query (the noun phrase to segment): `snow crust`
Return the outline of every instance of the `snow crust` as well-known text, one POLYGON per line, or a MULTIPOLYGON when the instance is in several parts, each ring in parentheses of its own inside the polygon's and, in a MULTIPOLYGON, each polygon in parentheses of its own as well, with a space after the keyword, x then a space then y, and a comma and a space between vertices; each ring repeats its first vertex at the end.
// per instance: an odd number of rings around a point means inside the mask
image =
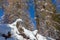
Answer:
POLYGON ((0 35, 0 40, 5 40, 5 38, 1 36, 0 35))
POLYGON ((17 19, 14 23, 10 24, 0 24, 0 40, 55 40, 55 39, 48 37, 48 38, 43 36, 39 34, 38 35, 38 30, 31 31, 26 29, 27 28, 23 27, 21 28, 25 31, 23 31, 24 35, 30 39, 24 38, 24 36, 20 35, 18 34, 20 34, 16 26, 17 21, 22 21, 22 19, 17 19), (9 33, 8 34, 8 32, 9 32, 9 33), (3 34, 4 34, 4 35, 3 36, 3 34), (12 35, 9 35, 10 34, 12 35))
POLYGON ((0 34, 3 34, 7 35, 8 33, 8 31, 9 33, 11 29, 7 23, 7 25, 5 24, 0 24, 0 34))

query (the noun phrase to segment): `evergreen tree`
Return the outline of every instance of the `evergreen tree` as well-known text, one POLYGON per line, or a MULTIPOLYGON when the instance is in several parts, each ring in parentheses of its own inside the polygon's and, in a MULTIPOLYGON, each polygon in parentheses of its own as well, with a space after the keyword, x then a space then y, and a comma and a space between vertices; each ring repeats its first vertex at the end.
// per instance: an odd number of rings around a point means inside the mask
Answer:
POLYGON ((54 15, 55 17, 56 11, 56 6, 53 5, 51 1, 52 0, 35 0, 35 12, 36 10, 35 15, 36 15, 35 19, 36 17, 37 28, 40 34, 41 34, 47 37, 51 37, 57 39, 55 38, 59 38, 59 36, 57 32, 57 30, 54 25, 55 25, 53 18, 54 15))
POLYGON ((30 18, 28 8, 28 1, 30 0, 7 0, 8 5, 3 4, 4 9, 5 11, 3 19, 3 23, 11 23, 15 21, 15 20, 19 18, 23 19, 24 22, 23 23, 24 25, 23 26, 30 30, 33 30, 33 24, 30 18))

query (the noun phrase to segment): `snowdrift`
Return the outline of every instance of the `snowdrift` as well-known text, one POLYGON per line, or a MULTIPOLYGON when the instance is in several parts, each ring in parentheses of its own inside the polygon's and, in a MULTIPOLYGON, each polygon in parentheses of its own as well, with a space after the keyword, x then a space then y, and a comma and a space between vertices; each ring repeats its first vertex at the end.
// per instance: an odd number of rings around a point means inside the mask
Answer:
POLYGON ((38 30, 31 31, 26 29, 27 28, 21 27, 20 28, 24 31, 21 33, 19 32, 16 26, 16 24, 19 20, 20 23, 22 20, 23 19, 17 19, 14 23, 10 24, 0 24, 0 40, 56 40, 54 39, 49 37, 45 37, 39 34, 38 35, 38 30))

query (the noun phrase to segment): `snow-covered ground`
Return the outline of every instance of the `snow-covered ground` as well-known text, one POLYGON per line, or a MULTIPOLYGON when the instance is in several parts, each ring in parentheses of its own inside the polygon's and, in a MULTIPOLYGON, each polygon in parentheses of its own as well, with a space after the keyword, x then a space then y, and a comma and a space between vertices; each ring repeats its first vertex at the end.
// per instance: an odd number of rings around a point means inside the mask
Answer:
POLYGON ((19 21, 19 22, 23 20, 21 19, 17 19, 14 23, 10 24, 0 24, 0 40, 56 40, 52 38, 49 38, 48 36, 48 38, 41 35, 37 33, 39 31, 37 30, 32 31, 25 29, 27 28, 21 27, 24 31, 22 32, 25 33, 21 35, 18 30, 16 26, 17 21, 19 21), (25 37, 24 38, 24 36, 25 36, 25 37))

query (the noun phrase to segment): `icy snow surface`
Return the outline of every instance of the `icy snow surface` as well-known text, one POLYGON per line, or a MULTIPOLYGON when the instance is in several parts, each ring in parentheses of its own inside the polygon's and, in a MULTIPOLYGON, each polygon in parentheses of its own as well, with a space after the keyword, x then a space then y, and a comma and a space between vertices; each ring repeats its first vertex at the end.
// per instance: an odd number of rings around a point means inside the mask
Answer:
POLYGON ((7 34, 11 29, 7 23, 7 25, 5 24, 0 24, 0 34, 4 34, 7 35, 7 34))
POLYGON ((0 35, 0 40, 5 40, 5 38, 1 36, 0 35))
POLYGON ((0 24, 0 40, 55 40, 53 38, 49 38, 48 36, 48 38, 41 35, 37 33, 39 31, 37 30, 32 31, 25 29, 27 28, 22 27, 22 29, 25 31, 23 32, 28 38, 29 36, 29 39, 25 38, 21 35, 19 35, 19 32, 16 26, 17 21, 22 21, 22 19, 17 19, 14 23, 10 24, 0 24), (8 32, 10 32, 11 36, 9 36, 8 32), (4 33, 5 36, 3 36, 4 33))

